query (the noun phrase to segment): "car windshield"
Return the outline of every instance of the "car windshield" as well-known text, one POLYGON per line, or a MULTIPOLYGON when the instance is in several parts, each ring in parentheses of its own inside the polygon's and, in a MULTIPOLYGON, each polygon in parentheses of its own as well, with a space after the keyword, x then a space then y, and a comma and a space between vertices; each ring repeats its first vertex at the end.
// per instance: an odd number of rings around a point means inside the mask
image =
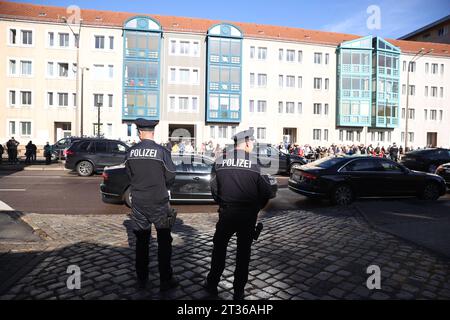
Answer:
POLYGON ((345 157, 337 156, 330 156, 332 157, 328 157, 320 159, 311 163, 307 164, 307 166, 312 167, 318 167, 326 169, 330 168, 335 165, 345 160, 345 157))

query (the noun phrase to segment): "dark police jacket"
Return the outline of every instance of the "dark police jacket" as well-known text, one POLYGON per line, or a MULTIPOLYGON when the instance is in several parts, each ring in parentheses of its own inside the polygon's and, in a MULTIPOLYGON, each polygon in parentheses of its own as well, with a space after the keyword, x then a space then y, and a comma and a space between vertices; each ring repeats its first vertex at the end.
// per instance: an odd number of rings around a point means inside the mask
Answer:
POLYGON ((144 140, 129 149, 126 158, 125 166, 131 183, 131 192, 133 199, 144 201, 149 204, 157 204, 167 202, 169 198, 168 194, 168 190, 174 182, 176 173, 176 169, 171 157, 170 152, 165 148, 151 140, 144 140))
POLYGON ((234 149, 218 157, 216 160, 212 170, 210 183, 212 194, 214 199, 221 207, 232 206, 243 206, 256 207, 260 209, 264 208, 271 196, 271 187, 267 176, 261 174, 261 170, 258 164, 256 157, 252 154, 239 150, 234 149))

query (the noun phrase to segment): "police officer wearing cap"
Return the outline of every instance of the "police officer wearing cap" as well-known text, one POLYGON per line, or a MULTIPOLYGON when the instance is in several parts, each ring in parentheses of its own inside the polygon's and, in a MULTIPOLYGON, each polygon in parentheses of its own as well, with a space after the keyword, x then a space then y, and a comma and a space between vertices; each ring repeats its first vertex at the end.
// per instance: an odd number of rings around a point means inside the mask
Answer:
POLYGON ((145 288, 148 280, 149 250, 149 244, 151 236, 151 225, 154 224, 157 233, 158 249, 158 259, 160 279, 160 290, 164 291, 176 286, 178 282, 173 276, 171 264, 172 244, 171 229, 169 218, 171 212, 168 191, 175 179, 175 166, 171 158, 170 152, 162 146, 154 142, 154 129, 159 121, 151 121, 139 118, 135 123, 138 129, 140 142, 129 149, 125 162, 127 173, 131 182, 132 208, 132 219, 135 225, 134 232, 136 236, 136 258, 135 265, 139 288, 145 288))
POLYGON ((251 252, 251 246, 255 232, 255 225, 259 211, 264 208, 270 198, 271 192, 270 183, 267 176, 261 175, 261 170, 252 151, 255 143, 253 135, 255 131, 251 129, 239 133, 234 136, 234 149, 226 151, 217 158, 212 170, 210 184, 213 197, 219 205, 219 216, 213 241, 213 250, 210 271, 205 282, 205 288, 211 295, 217 295, 217 287, 225 267, 226 252, 229 240, 236 233, 237 239, 236 265, 233 284, 235 300, 244 300, 244 289, 248 279, 248 270, 251 252))

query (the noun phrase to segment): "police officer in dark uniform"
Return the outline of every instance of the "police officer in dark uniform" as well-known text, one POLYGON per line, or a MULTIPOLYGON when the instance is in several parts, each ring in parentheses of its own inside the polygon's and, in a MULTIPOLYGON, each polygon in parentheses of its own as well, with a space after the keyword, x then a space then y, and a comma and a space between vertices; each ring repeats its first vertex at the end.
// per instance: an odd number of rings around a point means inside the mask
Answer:
POLYGON ((151 225, 154 224, 157 233, 158 249, 158 259, 160 278, 160 290, 165 291, 178 285, 178 281, 174 277, 171 265, 172 243, 170 219, 171 210, 170 208, 168 190, 175 180, 175 166, 167 149, 154 142, 154 129, 159 121, 151 121, 139 118, 135 122, 138 129, 141 142, 130 148, 126 157, 126 169, 131 182, 132 208, 132 219, 135 223, 136 247, 136 270, 139 288, 145 288, 148 280, 149 250, 149 243, 151 236, 151 225))
POLYGON ((248 269, 251 252, 251 246, 255 233, 255 225, 259 211, 264 208, 270 198, 271 192, 270 183, 267 176, 262 175, 256 157, 251 153, 255 143, 253 135, 255 131, 251 129, 239 133, 234 136, 234 148, 226 151, 217 158, 211 174, 211 188, 213 197, 219 205, 219 220, 216 226, 216 230, 213 240, 213 247, 211 267, 205 283, 206 290, 213 295, 217 295, 217 287, 225 267, 226 252, 229 240, 236 232, 237 238, 236 268, 234 274, 234 300, 244 300, 244 289, 248 279, 248 269))

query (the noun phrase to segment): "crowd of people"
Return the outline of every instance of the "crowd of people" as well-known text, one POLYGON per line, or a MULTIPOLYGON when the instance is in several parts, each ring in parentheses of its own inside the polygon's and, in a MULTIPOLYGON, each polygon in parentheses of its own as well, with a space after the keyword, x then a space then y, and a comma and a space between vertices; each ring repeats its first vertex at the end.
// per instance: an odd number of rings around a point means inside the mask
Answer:
MULTIPOLYGON (((0 164, 3 160, 3 155, 6 149, 8 161, 11 164, 15 164, 19 163, 19 152, 18 147, 20 144, 14 137, 10 137, 12 138, 6 142, 5 147, 0 143, 0 164)), ((37 146, 30 140, 25 147, 25 163, 28 164, 34 163, 36 161, 37 153, 37 146)), ((49 164, 51 157, 51 147, 48 142, 44 148, 44 155, 46 158, 46 163, 49 164)))
POLYGON ((413 147, 409 148, 405 151, 402 145, 398 146, 395 142, 387 147, 383 146, 370 144, 367 146, 363 144, 357 145, 339 145, 333 144, 327 147, 321 146, 314 147, 308 144, 302 145, 285 143, 281 143, 277 146, 279 150, 286 153, 293 154, 313 160, 333 155, 367 155, 385 158, 389 158, 395 161, 398 161, 404 153, 415 150, 413 147))

